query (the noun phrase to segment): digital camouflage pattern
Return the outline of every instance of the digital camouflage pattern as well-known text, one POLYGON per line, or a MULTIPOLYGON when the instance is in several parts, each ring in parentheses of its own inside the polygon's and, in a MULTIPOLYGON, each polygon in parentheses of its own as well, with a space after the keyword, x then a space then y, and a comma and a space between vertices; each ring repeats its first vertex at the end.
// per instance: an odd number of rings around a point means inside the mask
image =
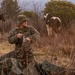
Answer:
POLYGON ((25 21, 26 21, 30 20, 24 15, 20 15, 18 16, 19 24, 20 24, 25 21))
POLYGON ((8 40, 10 44, 15 44, 15 50, 13 56, 14 54, 13 58, 12 55, 10 56, 11 58, 7 57, 9 58, 6 58, 0 62, 1 63, 0 68, 1 66, 1 71, 0 69, 1 74, 0 75, 27 75, 26 72, 26 68, 28 67, 28 72, 29 74, 28 75, 35 75, 34 73, 36 72, 36 75, 39 75, 38 74, 38 73, 35 67, 35 63, 33 51, 33 43, 39 39, 40 38, 40 34, 39 33, 35 28, 30 26, 25 26, 24 28, 20 28, 19 26, 17 27, 12 30, 11 30, 9 35, 8 40), (22 33, 25 38, 28 37, 32 40, 29 42, 23 42, 23 36, 21 39, 17 38, 17 34, 20 33, 22 33))
MULTIPOLYGON (((28 75, 75 75, 75 69, 67 69, 53 64, 47 61, 43 61, 42 63, 37 63, 37 61, 34 65, 34 62, 30 63, 28 66, 28 75)), ((0 61, 0 75, 27 75, 26 72, 26 68, 22 69, 21 67, 22 65, 14 58, 7 58, 4 60, 0 61)))
MULTIPOLYGON (((0 61, 0 75, 27 75, 26 72, 26 68, 22 69, 22 65, 19 63, 21 62, 19 62, 14 58, 7 58, 4 60, 0 61)), ((34 63, 32 61, 28 66, 28 75, 39 75, 39 74, 36 68, 34 63)))
POLYGON ((16 48, 15 48, 15 56, 18 59, 18 61, 22 61, 23 62, 24 60, 23 59, 25 59, 25 55, 27 53, 28 54, 28 59, 29 61, 28 62, 30 62, 33 61, 34 58, 33 56, 33 46, 32 45, 34 41, 36 41, 37 39, 39 39, 40 35, 39 32, 34 28, 29 26, 25 26, 24 28, 20 28, 20 27, 18 27, 12 30, 10 33, 9 38, 8 38, 9 43, 11 43, 11 44, 15 44, 16 48), (25 45, 23 46, 23 38, 20 39, 16 37, 18 33, 22 33, 24 37, 25 36, 25 38, 28 37, 31 39, 31 42, 26 42, 24 43, 25 45), (25 47, 23 48, 23 47, 25 47), (27 50, 27 51, 26 51, 27 50))

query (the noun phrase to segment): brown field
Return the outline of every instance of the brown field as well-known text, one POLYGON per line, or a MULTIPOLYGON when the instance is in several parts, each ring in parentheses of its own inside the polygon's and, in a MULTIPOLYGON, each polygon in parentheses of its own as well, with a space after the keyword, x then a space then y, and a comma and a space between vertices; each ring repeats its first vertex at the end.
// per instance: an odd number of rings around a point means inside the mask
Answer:
MULTIPOLYGON (((50 36, 51 37, 47 37, 45 36, 41 37, 39 41, 35 43, 34 48, 34 52, 35 58, 38 62, 42 62, 44 60, 48 60, 50 62, 59 66, 66 67, 66 68, 69 67, 69 68, 74 67, 73 65, 75 65, 75 64, 72 64, 75 62, 71 60, 75 59, 74 58, 73 54, 74 56, 74 48, 75 50, 74 41, 74 35, 68 34, 65 33, 62 37, 61 35, 57 37, 54 37, 54 38, 50 36)), ((14 45, 9 44, 7 40, 3 40, 0 44, 0 56, 1 56, 10 52, 13 50, 14 50, 15 46, 14 48, 14 45)))

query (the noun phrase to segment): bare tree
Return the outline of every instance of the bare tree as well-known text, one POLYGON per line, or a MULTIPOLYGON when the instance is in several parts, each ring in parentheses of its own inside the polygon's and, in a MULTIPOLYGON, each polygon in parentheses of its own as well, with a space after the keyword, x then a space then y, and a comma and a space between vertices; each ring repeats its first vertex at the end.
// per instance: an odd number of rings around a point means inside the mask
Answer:
POLYGON ((44 0, 40 0, 40 1, 41 2, 37 1, 32 0, 32 9, 38 16, 35 17, 34 22, 34 26, 41 34, 44 30, 45 33, 45 25, 42 19, 43 12, 42 14, 43 7, 43 4, 45 4, 45 1, 44 0))

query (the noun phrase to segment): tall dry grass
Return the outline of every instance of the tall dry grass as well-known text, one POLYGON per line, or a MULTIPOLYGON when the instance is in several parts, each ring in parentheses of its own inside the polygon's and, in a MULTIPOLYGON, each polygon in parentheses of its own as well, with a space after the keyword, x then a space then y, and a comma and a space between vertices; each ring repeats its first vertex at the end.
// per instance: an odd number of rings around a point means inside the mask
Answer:
MULTIPOLYGON (((67 67, 71 68, 75 68, 75 58, 74 60, 75 56, 75 38, 74 40, 75 36, 74 27, 73 28, 67 31, 63 31, 63 33, 60 33, 59 36, 56 37, 50 36, 48 38, 47 34, 42 33, 42 35, 45 35, 40 37, 42 38, 38 39, 40 40, 38 41, 34 44, 34 50, 35 58, 38 62, 42 62, 44 60, 48 60, 50 62, 59 66, 66 67, 67 69, 67 67)), ((4 54, 8 53, 13 50, 14 50, 14 45, 9 44, 7 40, 8 36, 8 33, 6 33, 2 36, 4 37, 0 37, 0 56, 4 55, 4 54)))
POLYGON ((74 37, 75 39, 75 33, 71 30, 69 31, 63 32, 62 34, 58 34, 60 35, 56 37, 49 36, 51 37, 43 36, 45 37, 41 37, 41 38, 37 44, 36 48, 37 47, 35 50, 39 50, 37 52, 41 53, 39 54, 41 55, 37 56, 36 57, 38 61, 42 61, 46 59, 47 60, 55 64, 60 66, 64 67, 68 68, 67 67, 71 68, 75 68, 75 58, 74 60, 75 56, 75 42, 74 37))

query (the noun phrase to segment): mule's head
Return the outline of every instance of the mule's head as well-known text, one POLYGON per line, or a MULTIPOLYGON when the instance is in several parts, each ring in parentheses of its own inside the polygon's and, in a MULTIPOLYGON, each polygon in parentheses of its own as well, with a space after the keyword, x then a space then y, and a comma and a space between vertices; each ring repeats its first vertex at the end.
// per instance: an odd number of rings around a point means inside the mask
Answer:
POLYGON ((45 13, 44 15, 44 19, 46 23, 46 24, 50 25, 51 18, 51 16, 52 18, 51 13, 45 13))
POLYGON ((44 13, 44 20, 46 20, 49 14, 50 13, 44 13))
POLYGON ((4 14, 1 14, 0 16, 0 20, 4 21, 5 23, 4 14))

